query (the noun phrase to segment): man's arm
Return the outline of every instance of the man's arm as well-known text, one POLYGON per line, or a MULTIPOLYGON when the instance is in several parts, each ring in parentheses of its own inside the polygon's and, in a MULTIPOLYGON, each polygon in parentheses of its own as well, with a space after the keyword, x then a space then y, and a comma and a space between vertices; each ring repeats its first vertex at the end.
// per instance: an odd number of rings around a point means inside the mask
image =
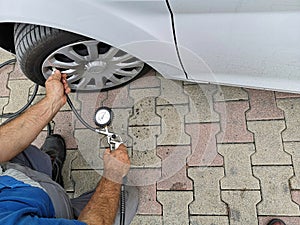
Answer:
POLYGON ((115 219, 119 204, 120 191, 121 183, 123 178, 128 172, 130 165, 130 163, 126 147, 124 145, 120 145, 118 149, 112 152, 108 148, 104 155, 104 173, 97 187, 95 192, 90 200, 79 216, 78 220, 82 221, 90 225, 112 225, 115 219))
POLYGON ((46 88, 46 96, 39 102, 35 105, 30 108, 18 117, 6 124, 0 127, 0 162, 8 161, 13 158, 29 146, 32 142, 38 135, 41 131, 56 114, 60 109, 66 102, 66 96, 65 94, 70 92, 66 79, 66 75, 61 75, 60 71, 56 71, 55 74, 49 77, 45 84, 46 88))

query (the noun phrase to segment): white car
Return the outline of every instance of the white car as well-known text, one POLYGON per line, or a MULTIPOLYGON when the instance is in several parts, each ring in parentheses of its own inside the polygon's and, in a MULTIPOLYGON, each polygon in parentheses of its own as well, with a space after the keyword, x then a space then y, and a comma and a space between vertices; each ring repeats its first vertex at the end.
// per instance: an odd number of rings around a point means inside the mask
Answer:
POLYGON ((0 47, 15 52, 22 69, 26 76, 36 83, 43 85, 46 78, 51 74, 54 67, 67 73, 70 86, 74 90, 106 90, 123 85, 142 75, 151 67, 167 78, 205 83, 212 83, 296 92, 300 92, 300 0, 294 0, 146 0, 54 0, 50 1, 36 0, 0 0, 0 47))

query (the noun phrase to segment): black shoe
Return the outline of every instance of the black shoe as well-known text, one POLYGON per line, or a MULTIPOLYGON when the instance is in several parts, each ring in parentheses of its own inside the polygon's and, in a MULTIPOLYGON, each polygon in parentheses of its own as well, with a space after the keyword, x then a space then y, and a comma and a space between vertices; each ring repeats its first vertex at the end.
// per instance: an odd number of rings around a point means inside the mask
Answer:
POLYGON ((62 170, 63 164, 66 158, 66 145, 64 140, 62 136, 57 134, 53 134, 48 136, 47 136, 45 141, 42 147, 41 146, 41 150, 50 156, 52 164, 52 179, 63 187, 64 187, 62 175, 62 170))

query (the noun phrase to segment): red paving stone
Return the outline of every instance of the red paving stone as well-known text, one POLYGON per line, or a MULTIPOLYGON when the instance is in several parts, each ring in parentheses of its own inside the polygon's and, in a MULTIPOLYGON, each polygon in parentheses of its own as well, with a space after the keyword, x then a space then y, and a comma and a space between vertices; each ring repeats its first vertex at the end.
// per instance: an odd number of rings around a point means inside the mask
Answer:
POLYGON ((300 94, 293 93, 279 92, 275 92, 275 94, 276 98, 280 99, 287 98, 300 98, 300 94))
POLYGON ((291 192, 292 198, 292 200, 300 206, 300 192, 298 189, 297 191, 293 191, 291 192))
POLYGON ((156 72, 153 70, 152 70, 147 73, 147 74, 136 80, 130 83, 130 89, 136 89, 147 88, 160 87, 160 81, 156 76, 156 72))
POLYGON ((210 123, 206 124, 186 124, 186 131, 191 137, 192 155, 188 157, 187 162, 189 166, 218 166, 223 165, 223 157, 218 154, 216 144, 216 135, 220 130, 220 125, 217 123, 210 123))
POLYGON ((127 184, 130 186, 136 186, 138 187, 140 192, 139 195, 139 205, 138 214, 145 214, 152 215, 152 214, 156 215, 161 215, 162 213, 162 206, 156 200, 156 185, 157 181, 159 181, 161 177, 161 170, 159 169, 131 169, 128 174, 127 177, 128 179, 127 184))
POLYGON ((133 99, 129 97, 128 88, 128 86, 125 86, 114 90, 108 91, 108 95, 106 100, 103 103, 103 105, 111 108, 131 108, 133 105, 133 99))
POLYGON ((192 190, 192 181, 187 177, 186 164, 187 157, 190 155, 190 146, 173 146, 171 147, 161 147, 157 148, 157 154, 162 160, 162 177, 160 182, 158 182, 157 187, 158 190, 192 190))
POLYGON ((242 143, 253 142, 253 134, 246 129, 246 123, 245 112, 249 109, 249 105, 248 101, 233 101, 231 102, 221 102, 215 103, 215 110, 220 113, 221 121, 221 132, 217 136, 217 143, 242 143))
POLYGON ((249 93, 250 103, 250 109, 246 114, 247 121, 248 120, 264 120, 279 119, 283 119, 284 117, 283 111, 277 107, 275 99, 275 95, 274 92, 270 91, 247 89, 248 95, 249 93))
POLYGON ((150 185, 148 186, 143 186, 138 188, 139 190, 139 204, 137 214, 148 215, 161 215, 162 213, 162 208, 161 204, 156 201, 156 185, 150 185))
POLYGON ((64 112, 60 112, 56 115, 54 119, 53 119, 55 123, 54 129, 54 133, 55 133, 59 134, 63 136, 66 142, 66 145, 68 149, 73 149, 77 148, 77 144, 75 139, 73 135, 74 131, 74 123, 73 119, 74 119, 73 115, 71 111, 66 111, 64 112))
POLYGON ((8 97, 10 93, 10 91, 7 86, 7 85, 9 74, 10 73, 13 71, 14 67, 13 65, 9 65, 5 67, 0 69, 1 78, 0 81, 0 96, 3 97, 8 97))

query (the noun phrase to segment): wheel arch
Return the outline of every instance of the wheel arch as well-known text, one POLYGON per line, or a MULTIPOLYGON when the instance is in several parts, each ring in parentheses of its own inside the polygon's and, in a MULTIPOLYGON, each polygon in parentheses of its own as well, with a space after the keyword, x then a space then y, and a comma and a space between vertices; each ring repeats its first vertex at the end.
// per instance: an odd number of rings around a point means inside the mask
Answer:
MULTIPOLYGON (((164 0, 146 1, 104 1, 92 0, 88 1, 76 0, 63 0, 43 1, 29 0, 25 1, 21 0, 12 0, 5 3, 0 3, 0 29, 8 25, 2 25, 8 23, 11 31, 11 23, 24 23, 40 25, 59 29, 86 36, 101 41, 130 53, 145 62, 158 71, 168 77, 173 78, 184 79, 184 74, 178 59, 173 37, 170 15, 164 0), (153 49, 159 49, 159 51, 153 51, 153 49), (46 8, 48 13, 44 13, 46 8)), ((9 40, 7 46, 12 49, 11 32, 4 38, 9 40)))

